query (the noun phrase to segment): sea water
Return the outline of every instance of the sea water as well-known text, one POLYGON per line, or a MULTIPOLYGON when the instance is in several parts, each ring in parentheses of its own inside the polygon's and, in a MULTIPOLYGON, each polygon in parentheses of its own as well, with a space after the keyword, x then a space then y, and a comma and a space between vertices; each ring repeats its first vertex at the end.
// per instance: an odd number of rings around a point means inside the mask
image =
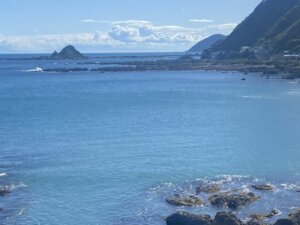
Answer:
MULTIPOLYGON (((55 68, 80 66, 78 62, 64 61, 13 60, 11 56, 0 59, 0 187, 9 189, 12 193, 0 197, 0 224, 11 225, 59 224, 66 225, 161 225, 165 223, 163 218, 178 210, 213 214, 218 210, 208 205, 193 208, 169 206, 164 199, 175 193, 192 193, 196 183, 217 183, 225 190, 236 188, 247 190, 255 183, 271 183, 275 188, 274 192, 255 192, 263 197, 260 201, 235 212, 245 220, 250 213, 268 212, 275 207, 282 213, 275 218, 285 217, 288 212, 300 206, 300 194, 295 191, 300 186, 300 83, 277 79, 266 79, 257 74, 226 73, 201 71, 170 72, 166 71, 119 73, 99 73, 95 72, 73 73, 36 73, 35 68, 55 68), (247 81, 240 81, 245 76, 247 81)), ((94 62, 105 60, 124 60, 124 56, 118 57, 94 58, 94 62)), ((143 56, 138 56, 129 60, 139 59, 143 56)))

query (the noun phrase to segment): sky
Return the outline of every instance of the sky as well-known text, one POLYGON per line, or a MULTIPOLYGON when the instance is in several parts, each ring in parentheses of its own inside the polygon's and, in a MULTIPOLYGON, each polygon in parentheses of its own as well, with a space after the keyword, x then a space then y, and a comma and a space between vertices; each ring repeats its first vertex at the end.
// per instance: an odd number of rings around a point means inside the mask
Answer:
POLYGON ((246 17, 247 17, 262 0, 0 0, 0 53, 47 53, 59 50, 66 45, 71 44, 84 53, 131 52, 174 52, 185 51, 199 41, 213 34, 219 33, 227 35, 246 17))

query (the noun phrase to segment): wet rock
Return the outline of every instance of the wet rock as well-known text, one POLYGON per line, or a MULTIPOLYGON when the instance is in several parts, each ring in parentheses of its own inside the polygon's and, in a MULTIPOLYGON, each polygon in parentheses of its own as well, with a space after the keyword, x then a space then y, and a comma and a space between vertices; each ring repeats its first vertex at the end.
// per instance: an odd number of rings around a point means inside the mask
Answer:
POLYGON ((185 212, 177 212, 177 213, 170 215, 172 216, 167 217, 166 222, 167 225, 212 225, 213 223, 213 222, 212 218, 208 215, 196 215, 185 212))
POLYGON ((289 215, 289 219, 296 225, 300 225, 300 209, 297 209, 297 210, 290 214, 289 215))
POLYGON ((274 225, 296 225, 289 219, 280 219, 276 221, 274 225))
POLYGON ((200 206, 205 204, 205 202, 199 197, 191 195, 192 196, 186 196, 174 195, 174 196, 167 198, 166 201, 169 204, 177 206, 187 206, 191 207, 196 206, 200 206))
POLYGON ((265 191, 269 191, 274 189, 272 185, 264 184, 258 184, 256 185, 252 185, 251 187, 257 190, 265 191))
POLYGON ((204 186, 196 187, 196 194, 200 194, 201 192, 208 193, 215 193, 220 191, 220 187, 216 185, 206 185, 204 186))
POLYGON ((5 196, 11 193, 11 191, 7 189, 0 189, 0 196, 5 196))
POLYGON ((249 193, 231 194, 224 194, 224 193, 211 196, 209 199, 211 205, 219 207, 226 207, 226 206, 232 209, 236 209, 247 205, 259 199, 259 197, 250 192, 249 193))
POLYGON ((275 209, 273 210, 269 213, 265 214, 254 214, 250 215, 250 218, 253 220, 265 220, 269 218, 273 218, 272 217, 279 214, 279 211, 275 209))
POLYGON ((246 225, 269 225, 269 224, 263 221, 251 220, 247 222, 246 225))
POLYGON ((229 212, 218 212, 215 217, 214 220, 214 225, 243 225, 242 221, 239 219, 233 214, 229 212))

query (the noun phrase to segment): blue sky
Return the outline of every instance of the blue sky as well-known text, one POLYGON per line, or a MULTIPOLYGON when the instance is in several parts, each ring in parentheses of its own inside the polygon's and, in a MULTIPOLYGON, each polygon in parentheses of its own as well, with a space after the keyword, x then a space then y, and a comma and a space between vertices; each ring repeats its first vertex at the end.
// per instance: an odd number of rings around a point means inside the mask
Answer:
POLYGON ((51 52, 59 49, 65 45, 72 44, 84 52, 133 52, 184 51, 200 40, 210 35, 217 33, 229 34, 239 22, 251 13, 261 0, 0 0, 0 52, 51 52))

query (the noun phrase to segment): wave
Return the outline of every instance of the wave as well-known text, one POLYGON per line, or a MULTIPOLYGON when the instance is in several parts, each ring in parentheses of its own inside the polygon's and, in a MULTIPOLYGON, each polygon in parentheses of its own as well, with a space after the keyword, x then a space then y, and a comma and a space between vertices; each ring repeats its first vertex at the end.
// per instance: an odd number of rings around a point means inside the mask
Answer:
POLYGON ((25 70, 25 72, 43 72, 43 69, 40 67, 35 67, 37 68, 25 70))
POLYGON ((262 99, 263 97, 264 96, 256 95, 247 95, 243 96, 239 96, 242 98, 253 99, 262 99))
POLYGON ((3 172, 5 173, 0 173, 0 177, 3 177, 7 176, 7 173, 3 172))
POLYGON ((12 191, 16 189, 23 188, 27 187, 27 185, 26 185, 22 182, 17 183, 8 185, 3 185, 1 186, 0 184, 0 189, 10 191, 12 191))
POLYGON ((298 89, 294 89, 287 92, 288 95, 296 96, 299 96, 300 94, 300 90, 298 89))

